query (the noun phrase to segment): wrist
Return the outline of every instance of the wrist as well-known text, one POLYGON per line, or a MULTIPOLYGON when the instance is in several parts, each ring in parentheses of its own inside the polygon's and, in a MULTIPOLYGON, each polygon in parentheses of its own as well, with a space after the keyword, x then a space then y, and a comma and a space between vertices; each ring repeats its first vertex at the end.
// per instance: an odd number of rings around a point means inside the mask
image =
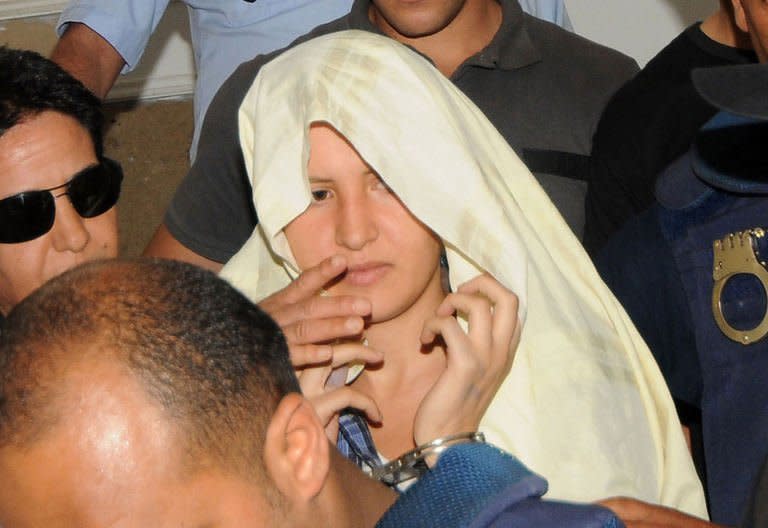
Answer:
POLYGON ((441 437, 421 445, 412 450, 405 453, 395 460, 374 469, 373 477, 388 485, 395 485, 408 480, 421 477, 427 471, 436 464, 441 454, 450 447, 461 444, 470 443, 485 443, 485 438, 483 432, 466 432, 441 437))

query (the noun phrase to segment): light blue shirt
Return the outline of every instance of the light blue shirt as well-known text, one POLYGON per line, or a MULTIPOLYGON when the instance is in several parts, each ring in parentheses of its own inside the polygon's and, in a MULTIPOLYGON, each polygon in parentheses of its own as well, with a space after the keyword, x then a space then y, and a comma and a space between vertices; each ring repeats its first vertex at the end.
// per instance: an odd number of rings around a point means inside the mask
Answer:
POLYGON ((517 0, 524 11, 538 18, 552 22, 572 32, 573 28, 565 7, 564 0, 517 0))
MULTIPOLYGON (((340 17, 349 12, 353 0, 205 0, 183 0, 188 7, 191 33, 197 71, 194 107, 195 128, 190 155, 194 160, 202 119, 212 98, 220 86, 239 64, 254 57, 286 46, 295 39, 318 25, 340 17)), ((57 31, 62 34, 68 22, 82 22, 98 33, 114 47, 126 62, 123 72, 132 70, 139 61, 152 34, 167 8, 169 0, 72 0, 60 15, 57 31)), ((557 23, 570 25, 562 0, 520 0, 523 9, 534 15, 557 23)))

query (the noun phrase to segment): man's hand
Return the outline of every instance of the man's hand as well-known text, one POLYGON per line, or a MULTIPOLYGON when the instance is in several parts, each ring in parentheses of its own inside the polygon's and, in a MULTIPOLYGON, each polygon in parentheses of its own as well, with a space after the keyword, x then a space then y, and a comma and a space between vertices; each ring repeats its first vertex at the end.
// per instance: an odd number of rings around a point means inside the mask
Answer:
POLYGON ((623 521, 627 528, 725 528, 723 527, 669 508, 644 502, 634 499, 622 497, 601 500, 599 504, 611 510, 623 521))
MULTIPOLYGON (((345 340, 354 339, 364 330, 364 317, 371 314, 371 306, 368 300, 360 297, 346 296, 321 296, 322 289, 346 270, 347 266, 345 258, 337 255, 326 259, 316 266, 305 271, 291 284, 260 302, 259 306, 271 316, 283 330, 290 349, 292 363, 296 368, 330 361, 333 355, 332 342, 339 339, 345 340)), ((362 344, 357 344, 358 348, 363 348, 362 344)), ((358 353, 364 355, 362 350, 358 353)))
POLYGON ((461 285, 455 293, 449 294, 438 308, 434 317, 425 323, 421 338, 423 344, 432 343, 439 334, 443 339, 446 347, 447 363, 446 369, 422 401, 416 413, 414 424, 414 440, 417 446, 443 436, 464 432, 477 431, 481 419, 511 367, 521 332, 517 314, 518 306, 518 297, 489 275, 485 274, 461 285), (463 331, 454 315, 457 311, 467 314, 469 323, 468 333, 463 331))

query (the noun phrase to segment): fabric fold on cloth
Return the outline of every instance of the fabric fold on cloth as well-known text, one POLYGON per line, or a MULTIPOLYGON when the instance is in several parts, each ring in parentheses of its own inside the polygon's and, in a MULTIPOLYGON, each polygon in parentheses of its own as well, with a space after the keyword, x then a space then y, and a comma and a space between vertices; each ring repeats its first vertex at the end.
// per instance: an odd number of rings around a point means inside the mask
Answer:
POLYGON ((450 282, 455 287, 486 271, 519 296, 523 331, 512 369, 480 424, 489 441, 507 450, 549 481, 549 497, 584 502, 623 494, 706 517, 703 492, 690 459, 670 395, 651 354, 617 300, 599 278, 589 258, 537 181, 481 111, 424 58, 391 39, 359 31, 346 31, 320 37, 289 50, 262 68, 240 108, 240 140, 260 222, 250 239, 221 272, 223 276, 256 302, 287 285, 299 272, 282 229, 309 205, 311 197, 306 172, 309 153, 308 129, 313 122, 327 122, 343 135, 416 217, 442 238, 449 263, 450 282))

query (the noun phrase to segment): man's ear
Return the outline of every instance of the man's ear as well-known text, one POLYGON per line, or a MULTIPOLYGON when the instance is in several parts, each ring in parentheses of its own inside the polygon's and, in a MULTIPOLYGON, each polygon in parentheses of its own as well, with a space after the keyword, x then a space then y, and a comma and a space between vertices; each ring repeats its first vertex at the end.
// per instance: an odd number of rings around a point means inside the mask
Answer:
POLYGON ((733 7, 733 12, 734 20, 737 26, 741 31, 745 33, 749 33, 749 27, 743 5, 741 0, 731 0, 733 7))
POLYGON ((298 501, 306 503, 318 495, 322 490, 330 470, 330 446, 322 425, 313 407, 304 397, 297 393, 290 393, 280 401, 267 430, 264 452, 264 460, 267 471, 280 492, 291 502, 298 501))

